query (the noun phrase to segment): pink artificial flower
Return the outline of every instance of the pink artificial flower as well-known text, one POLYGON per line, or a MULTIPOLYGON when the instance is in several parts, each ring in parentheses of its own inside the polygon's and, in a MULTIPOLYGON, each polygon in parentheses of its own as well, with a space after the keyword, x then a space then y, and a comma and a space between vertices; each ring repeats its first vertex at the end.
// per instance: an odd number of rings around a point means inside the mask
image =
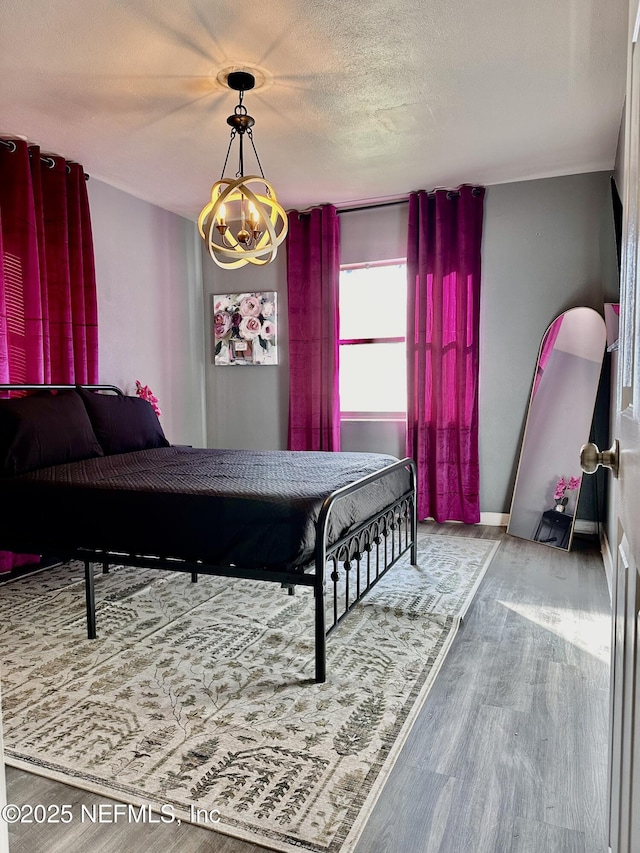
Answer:
POLYGON ((554 495, 554 500, 559 500, 564 497, 565 490, 568 484, 562 476, 558 481, 555 488, 554 495))
POLYGON ((274 337, 276 331, 275 324, 271 321, 266 321, 263 323, 261 335, 264 339, 270 339, 274 337))
POLYGON ((274 312, 274 306, 273 302, 267 301, 262 305, 262 314, 265 318, 273 316, 274 312))
POLYGON ((259 299, 254 296, 246 296, 240 301, 239 310, 240 314, 244 317, 258 317, 261 312, 262 307, 259 299))
POLYGON ((565 492, 575 490, 579 487, 581 481, 581 477, 572 477, 567 481, 563 476, 557 482, 554 493, 554 500, 559 501, 564 500, 565 503, 567 500, 565 492))
POLYGON ((253 316, 245 316, 241 321, 239 329, 240 336, 246 340, 253 340, 260 334, 262 327, 260 320, 253 316))
POLYGON ((214 333, 216 338, 220 339, 225 337, 231 328, 232 322, 231 316, 225 310, 214 314, 214 333))
POLYGON ((158 398, 155 396, 147 385, 143 386, 138 379, 136 382, 136 395, 150 403, 156 414, 159 417, 162 413, 158 405, 158 398))

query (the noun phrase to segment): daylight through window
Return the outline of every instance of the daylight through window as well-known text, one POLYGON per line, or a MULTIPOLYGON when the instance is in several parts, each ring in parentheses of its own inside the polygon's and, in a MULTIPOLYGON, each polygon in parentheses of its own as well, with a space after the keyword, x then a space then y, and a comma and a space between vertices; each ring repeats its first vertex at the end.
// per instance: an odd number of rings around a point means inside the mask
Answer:
POLYGON ((363 419, 382 419, 389 420, 406 418, 406 262, 394 261, 384 263, 341 267, 339 287, 340 333, 340 399, 342 420, 363 419))

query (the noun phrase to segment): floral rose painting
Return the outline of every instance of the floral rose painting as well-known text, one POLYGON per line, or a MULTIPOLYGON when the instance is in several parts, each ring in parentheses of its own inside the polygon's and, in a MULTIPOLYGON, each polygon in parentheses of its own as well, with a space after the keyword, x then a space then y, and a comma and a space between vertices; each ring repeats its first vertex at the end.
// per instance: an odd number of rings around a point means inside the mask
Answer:
POLYGON ((266 292, 214 295, 212 304, 214 365, 277 365, 277 341, 276 292, 266 292))

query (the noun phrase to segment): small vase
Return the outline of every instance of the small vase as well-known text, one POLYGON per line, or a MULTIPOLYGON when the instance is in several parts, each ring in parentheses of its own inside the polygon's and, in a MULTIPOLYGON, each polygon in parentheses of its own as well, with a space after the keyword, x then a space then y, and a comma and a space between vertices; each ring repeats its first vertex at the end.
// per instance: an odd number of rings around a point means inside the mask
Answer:
POLYGON ((565 507, 563 504, 559 503, 558 502, 555 506, 555 511, 563 513, 565 512, 565 507))

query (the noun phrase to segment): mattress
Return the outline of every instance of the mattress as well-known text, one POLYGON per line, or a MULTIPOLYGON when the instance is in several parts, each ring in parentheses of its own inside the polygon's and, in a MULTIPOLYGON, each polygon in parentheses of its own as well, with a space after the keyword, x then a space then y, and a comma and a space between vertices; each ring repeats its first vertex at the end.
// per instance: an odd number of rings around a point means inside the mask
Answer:
MULTIPOLYGON (((324 499, 333 491, 398 460, 385 454, 199 449, 187 447, 164 447, 71 462, 0 480, 0 498, 3 508, 0 520, 0 547, 16 550, 36 544, 38 552, 63 552, 81 548, 202 561, 210 564, 272 569, 303 568, 313 560, 316 522, 324 499)), ((372 483, 339 501, 330 515, 330 543, 410 490, 409 473, 403 469, 372 483)))

